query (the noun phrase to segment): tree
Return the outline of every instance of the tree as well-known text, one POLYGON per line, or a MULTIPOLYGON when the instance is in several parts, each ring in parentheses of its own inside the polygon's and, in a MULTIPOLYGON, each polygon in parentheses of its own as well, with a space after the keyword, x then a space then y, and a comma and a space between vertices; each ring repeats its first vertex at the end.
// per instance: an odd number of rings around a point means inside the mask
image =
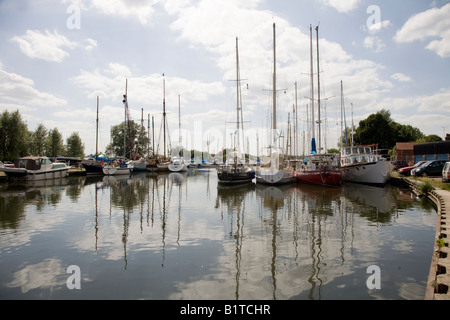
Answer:
POLYGON ((69 157, 83 157, 84 155, 84 148, 85 148, 83 143, 77 132, 73 132, 66 140, 66 155, 69 157))
POLYGON ((46 140, 46 155, 49 156, 54 156, 61 155, 65 153, 63 139, 61 134, 56 127, 54 129, 49 131, 46 140))
POLYGON ((121 157, 125 155, 125 157, 130 159, 134 159, 145 156, 147 154, 148 138, 142 130, 143 130, 141 126, 132 120, 127 122, 127 130, 125 144, 126 149, 124 153, 124 128, 125 122, 118 125, 112 127, 111 133, 112 139, 112 143, 106 147, 107 153, 111 153, 117 157, 121 157))
POLYGON ((5 161, 13 161, 21 156, 26 156, 28 153, 28 146, 27 142, 30 134, 25 123, 22 118, 18 110, 10 113, 8 111, 4 111, 0 116, 0 160, 5 161))
POLYGON ((356 130, 354 138, 360 144, 378 144, 379 148, 384 149, 390 149, 395 145, 396 139, 394 136, 395 134, 395 130, 393 126, 389 111, 384 109, 374 114, 370 115, 367 119, 360 121, 359 126, 356 130))
POLYGON ((379 149, 393 149, 397 142, 412 142, 425 137, 423 133, 418 129, 409 125, 402 125, 392 120, 390 112, 386 109, 382 109, 376 113, 369 116, 367 119, 360 121, 359 126, 355 132, 354 139, 359 144, 378 144, 379 149))
POLYGON ((420 139, 424 138, 426 136, 417 128, 413 127, 410 125, 404 125, 396 124, 397 138, 397 142, 408 142, 417 141, 420 139))
POLYGON ((419 139, 415 142, 421 142, 425 143, 434 142, 438 142, 443 141, 443 139, 437 135, 433 135, 435 134, 431 135, 425 136, 420 139, 419 139))
POLYGON ((32 132, 30 142, 30 150, 31 154, 37 156, 46 154, 45 153, 45 148, 46 142, 47 130, 43 124, 42 123, 38 125, 38 126, 34 132, 32 132))

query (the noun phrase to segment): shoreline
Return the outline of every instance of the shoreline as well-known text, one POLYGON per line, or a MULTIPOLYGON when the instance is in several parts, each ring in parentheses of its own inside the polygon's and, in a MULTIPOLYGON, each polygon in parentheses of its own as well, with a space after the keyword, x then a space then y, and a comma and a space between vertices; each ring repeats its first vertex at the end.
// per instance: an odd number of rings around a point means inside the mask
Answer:
POLYGON ((450 284, 450 271, 449 240, 448 236, 449 230, 447 226, 447 216, 446 203, 450 204, 450 191, 444 190, 436 187, 431 191, 424 194, 420 191, 420 187, 423 183, 422 181, 410 179, 403 177, 391 177, 391 182, 398 183, 408 186, 417 196, 425 196, 433 202, 437 208, 438 213, 436 226, 435 237, 433 252, 431 259, 430 268, 425 295, 424 300, 450 300, 450 294, 449 290, 450 284))

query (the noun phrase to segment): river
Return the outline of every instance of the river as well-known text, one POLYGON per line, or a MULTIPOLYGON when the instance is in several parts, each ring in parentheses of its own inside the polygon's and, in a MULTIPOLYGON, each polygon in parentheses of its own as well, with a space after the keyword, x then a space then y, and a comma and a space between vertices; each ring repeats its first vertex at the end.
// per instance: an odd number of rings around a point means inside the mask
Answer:
POLYGON ((295 184, 278 187, 271 187, 253 184, 237 187, 219 187, 215 169, 198 169, 183 173, 158 174, 136 173, 129 177, 73 177, 37 183, 0 183, 0 299, 71 299, 240 300, 423 299, 433 250, 437 213, 430 201, 416 198, 408 189, 390 185, 383 188, 347 183, 339 188, 332 188, 295 184))

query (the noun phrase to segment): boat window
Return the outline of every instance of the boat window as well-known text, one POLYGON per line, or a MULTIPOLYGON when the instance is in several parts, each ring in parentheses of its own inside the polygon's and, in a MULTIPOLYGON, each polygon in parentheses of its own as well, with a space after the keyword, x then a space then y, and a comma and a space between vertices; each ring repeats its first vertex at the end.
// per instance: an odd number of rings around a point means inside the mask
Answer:
MULTIPOLYGON (((41 158, 40 161, 41 164, 51 164, 52 162, 47 158, 41 158)), ((36 164, 38 165, 39 164, 39 160, 36 160, 36 164)))
POLYGON ((361 154, 365 153, 365 148, 359 148, 359 153, 361 154))
POLYGON ((365 153, 371 153, 371 149, 368 147, 365 148, 365 153))

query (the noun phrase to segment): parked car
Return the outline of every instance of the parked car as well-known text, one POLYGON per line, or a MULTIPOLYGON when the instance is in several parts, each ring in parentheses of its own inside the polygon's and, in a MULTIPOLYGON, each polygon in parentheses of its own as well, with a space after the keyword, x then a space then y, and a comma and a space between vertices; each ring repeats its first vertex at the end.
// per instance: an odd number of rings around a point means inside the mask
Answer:
POLYGON ((446 162, 443 169, 442 174, 442 181, 445 182, 449 182, 450 180, 450 162, 446 162))
POLYGON ((441 176, 442 174, 443 168, 446 162, 445 160, 436 160, 432 161, 429 161, 416 169, 415 170, 415 176, 441 176))
POLYGON ((407 167, 408 165, 406 161, 402 160, 399 160, 391 162, 393 163, 394 167, 395 170, 399 170, 401 168, 407 167))
POLYGON ((420 161, 418 162, 412 166, 401 168, 398 170, 399 174, 404 175, 410 175, 412 170, 427 162, 428 161, 420 161))

